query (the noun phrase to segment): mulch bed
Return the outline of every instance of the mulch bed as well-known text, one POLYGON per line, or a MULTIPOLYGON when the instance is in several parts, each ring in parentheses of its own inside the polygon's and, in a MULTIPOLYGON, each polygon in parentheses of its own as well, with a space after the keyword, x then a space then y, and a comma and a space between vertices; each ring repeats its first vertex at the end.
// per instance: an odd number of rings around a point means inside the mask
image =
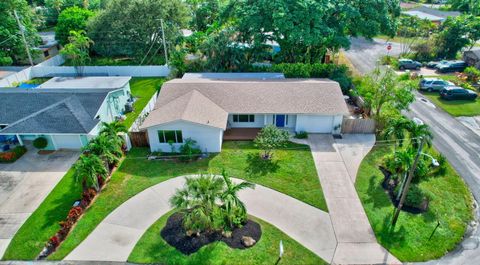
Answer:
POLYGON ((251 220, 249 220, 241 227, 234 230, 231 237, 229 238, 222 236, 221 232, 216 231, 209 233, 203 233, 198 236, 193 236, 191 237, 187 236, 182 224, 183 220, 183 213, 173 213, 168 219, 165 227, 161 231, 161 235, 164 240, 179 251, 186 255, 189 255, 198 251, 201 247, 217 241, 224 241, 229 247, 237 249, 245 249, 246 247, 242 244, 241 240, 243 236, 248 236, 253 238, 258 243, 261 237, 262 232, 259 224, 251 220))
POLYGON ((46 155, 51 154, 55 152, 54 150, 39 150, 38 153, 40 155, 46 155))

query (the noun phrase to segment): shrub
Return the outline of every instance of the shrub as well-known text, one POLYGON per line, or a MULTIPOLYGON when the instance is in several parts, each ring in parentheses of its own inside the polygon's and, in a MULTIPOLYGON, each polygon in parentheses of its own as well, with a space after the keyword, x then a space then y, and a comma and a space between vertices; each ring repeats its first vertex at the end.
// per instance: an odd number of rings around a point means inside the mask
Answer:
POLYGON ((470 89, 468 90, 476 91, 476 88, 470 84, 468 83, 461 83, 460 86, 465 89, 470 89))
POLYGON ((184 143, 179 149, 181 155, 180 158, 181 161, 190 161, 202 153, 200 148, 198 146, 196 141, 190 138, 186 138, 188 139, 185 139, 184 143))
MULTIPOLYGON (((424 192, 417 186, 419 185, 410 185, 405 201, 405 205, 408 206, 412 207, 421 208, 422 205, 428 198, 424 192)), ((402 185, 398 184, 394 191, 395 198, 396 197, 400 191, 400 186, 402 185)))
POLYGON ((298 139, 307 139, 308 137, 308 133, 304 131, 299 131, 301 132, 297 132, 295 135, 295 138, 298 139))
POLYGON ((40 137, 36 138, 33 142, 33 146, 38 149, 42 149, 46 148, 48 144, 48 140, 44 137, 40 137))
POLYGON ((17 160, 26 153, 27 149, 23 146, 16 146, 15 148, 9 151, 0 153, 0 163, 11 163, 16 161, 17 160))
POLYGON ((476 83, 479 81, 480 75, 480 70, 475 67, 471 66, 465 69, 463 73, 467 76, 467 81, 472 83, 476 83))

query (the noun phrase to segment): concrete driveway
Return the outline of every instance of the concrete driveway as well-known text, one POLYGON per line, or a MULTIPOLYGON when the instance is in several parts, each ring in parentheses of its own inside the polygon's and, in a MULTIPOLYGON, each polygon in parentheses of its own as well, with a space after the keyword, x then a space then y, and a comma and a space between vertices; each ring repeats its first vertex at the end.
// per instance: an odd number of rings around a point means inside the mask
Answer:
POLYGON ((0 257, 2 257, 10 241, 21 226, 30 215, 40 204, 64 175, 79 156, 79 151, 57 151, 48 155, 38 155, 34 148, 29 148, 29 151, 21 158, 14 163, 10 164, 0 164, 0 257))

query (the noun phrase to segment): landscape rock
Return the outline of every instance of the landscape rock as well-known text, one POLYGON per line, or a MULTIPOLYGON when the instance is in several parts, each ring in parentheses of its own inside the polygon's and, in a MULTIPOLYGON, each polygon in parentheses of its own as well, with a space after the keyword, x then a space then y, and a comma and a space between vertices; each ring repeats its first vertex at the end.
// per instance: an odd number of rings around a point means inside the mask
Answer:
POLYGON ((250 247, 256 244, 256 240, 251 237, 247 236, 243 236, 241 240, 243 245, 246 247, 250 247))

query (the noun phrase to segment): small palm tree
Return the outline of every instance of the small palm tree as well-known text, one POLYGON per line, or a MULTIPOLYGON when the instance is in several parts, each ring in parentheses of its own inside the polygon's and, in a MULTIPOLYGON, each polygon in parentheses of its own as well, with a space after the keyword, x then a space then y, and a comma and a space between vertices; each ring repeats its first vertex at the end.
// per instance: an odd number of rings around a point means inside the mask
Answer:
POLYGON ((84 151, 91 153, 99 157, 105 162, 107 167, 116 165, 119 161, 122 155, 121 145, 117 138, 112 138, 105 135, 100 135, 93 139, 84 149, 84 151))
POLYGON ((384 138, 387 139, 393 139, 399 141, 399 147, 403 146, 403 141, 406 135, 407 129, 409 128, 411 121, 406 118, 402 116, 401 117, 394 119, 389 120, 386 127, 384 131, 384 138))
POLYGON ((170 205, 184 213, 183 227, 188 231, 194 231, 201 232, 213 230, 221 226, 218 221, 218 217, 220 212, 220 208, 216 203, 222 192, 224 185, 221 179, 211 175, 203 175, 196 177, 186 178, 185 188, 177 190, 174 196, 170 199, 170 205))
POLYGON ((107 170, 105 167, 103 162, 98 156, 90 154, 88 155, 82 154, 77 161, 74 166, 74 176, 77 182, 82 184, 84 190, 90 187, 94 187, 97 192, 100 189, 99 178, 105 179, 107 175, 107 170))
POLYGON ((224 170, 222 173, 223 181, 225 185, 225 189, 220 196, 220 198, 222 201, 225 212, 225 217, 227 225, 229 229, 233 229, 237 225, 244 222, 247 218, 247 212, 244 203, 240 200, 238 196, 238 192, 244 189, 249 188, 255 189, 255 184, 247 182, 242 182, 238 184, 233 183, 231 179, 224 170))
POLYGON ((418 148, 423 138, 428 146, 432 146, 431 145, 433 139, 433 135, 428 126, 429 125, 423 124, 417 124, 416 122, 412 121, 411 120, 410 125, 407 129, 412 140, 412 144, 414 148, 418 148))
POLYGON ((110 136, 118 136, 119 133, 126 133, 128 132, 128 128, 122 123, 118 121, 114 121, 109 123, 103 122, 102 123, 102 128, 100 132, 100 134, 110 136))

